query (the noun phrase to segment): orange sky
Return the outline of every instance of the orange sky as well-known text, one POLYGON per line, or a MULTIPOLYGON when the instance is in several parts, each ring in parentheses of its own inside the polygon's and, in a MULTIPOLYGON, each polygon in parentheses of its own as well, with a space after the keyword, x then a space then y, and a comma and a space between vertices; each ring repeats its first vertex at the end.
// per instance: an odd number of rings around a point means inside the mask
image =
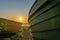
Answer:
POLYGON ((23 16, 24 17, 14 17, 9 19, 13 19, 11 20, 19 22, 24 23, 28 23, 28 18, 23 16), (24 19, 21 21, 18 19, 20 18, 24 19))

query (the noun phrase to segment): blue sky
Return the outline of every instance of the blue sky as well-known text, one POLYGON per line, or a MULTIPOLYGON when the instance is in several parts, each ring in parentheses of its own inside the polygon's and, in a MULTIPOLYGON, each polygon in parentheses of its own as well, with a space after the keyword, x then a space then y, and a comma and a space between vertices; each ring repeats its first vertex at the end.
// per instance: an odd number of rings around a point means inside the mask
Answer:
POLYGON ((29 11, 35 0, 0 0, 0 18, 4 18, 11 19, 17 18, 19 16, 27 17, 29 11))

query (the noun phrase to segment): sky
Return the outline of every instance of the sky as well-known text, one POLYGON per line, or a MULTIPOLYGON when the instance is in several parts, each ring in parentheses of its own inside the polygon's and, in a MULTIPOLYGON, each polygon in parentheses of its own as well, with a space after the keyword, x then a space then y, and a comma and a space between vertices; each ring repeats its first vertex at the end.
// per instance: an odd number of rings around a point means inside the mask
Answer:
POLYGON ((25 17, 26 20, 28 18, 28 14, 31 7, 35 1, 36 0, 0 0, 0 18, 5 18, 10 20, 14 20, 14 21, 18 20, 19 17, 25 17))

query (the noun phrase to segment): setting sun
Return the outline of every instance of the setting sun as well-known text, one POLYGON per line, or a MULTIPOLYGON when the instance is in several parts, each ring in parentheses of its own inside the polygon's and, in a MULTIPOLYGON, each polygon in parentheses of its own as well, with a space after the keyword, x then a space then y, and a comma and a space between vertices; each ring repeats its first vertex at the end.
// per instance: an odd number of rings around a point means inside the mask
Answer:
POLYGON ((21 17, 19 18, 19 22, 23 23, 27 23, 27 18, 21 17))
POLYGON ((20 21, 23 21, 23 18, 19 18, 20 21))
POLYGON ((19 21, 22 22, 23 22, 24 19, 23 18, 19 18, 19 21))

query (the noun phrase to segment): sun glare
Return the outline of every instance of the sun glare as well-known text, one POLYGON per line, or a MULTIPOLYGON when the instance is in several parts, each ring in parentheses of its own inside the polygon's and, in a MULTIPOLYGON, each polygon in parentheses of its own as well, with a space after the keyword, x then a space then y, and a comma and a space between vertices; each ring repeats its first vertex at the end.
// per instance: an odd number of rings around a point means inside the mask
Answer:
POLYGON ((19 18, 20 21, 24 20, 22 19, 24 18, 19 18))
POLYGON ((27 18, 21 17, 19 18, 19 22, 23 23, 27 23, 27 18))
POLYGON ((22 23, 23 19, 24 18, 19 18, 19 22, 20 20, 22 23))

